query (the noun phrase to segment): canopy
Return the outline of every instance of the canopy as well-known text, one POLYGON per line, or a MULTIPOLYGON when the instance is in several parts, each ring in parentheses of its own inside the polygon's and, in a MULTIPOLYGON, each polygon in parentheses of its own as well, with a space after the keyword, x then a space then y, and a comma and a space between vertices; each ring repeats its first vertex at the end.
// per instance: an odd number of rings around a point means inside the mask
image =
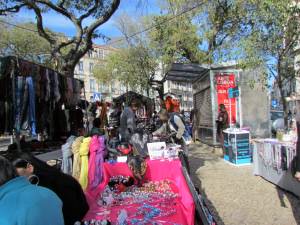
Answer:
POLYGON ((153 109, 155 104, 154 100, 150 98, 137 93, 132 91, 130 91, 118 97, 113 99, 114 102, 118 104, 120 104, 124 103, 129 104, 133 99, 137 100, 149 110, 153 111, 153 109))

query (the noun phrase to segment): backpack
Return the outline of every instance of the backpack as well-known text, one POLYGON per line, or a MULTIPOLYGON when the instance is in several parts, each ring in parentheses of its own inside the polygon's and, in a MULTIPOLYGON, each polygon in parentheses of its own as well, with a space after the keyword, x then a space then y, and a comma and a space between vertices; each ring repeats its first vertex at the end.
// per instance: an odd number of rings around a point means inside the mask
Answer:
POLYGON ((176 131, 178 131, 178 127, 175 122, 175 116, 178 116, 182 121, 185 127, 185 128, 182 138, 185 144, 188 145, 191 143, 192 139, 188 130, 188 128, 182 115, 181 115, 177 113, 172 113, 170 117, 170 121, 171 125, 175 128, 176 131))

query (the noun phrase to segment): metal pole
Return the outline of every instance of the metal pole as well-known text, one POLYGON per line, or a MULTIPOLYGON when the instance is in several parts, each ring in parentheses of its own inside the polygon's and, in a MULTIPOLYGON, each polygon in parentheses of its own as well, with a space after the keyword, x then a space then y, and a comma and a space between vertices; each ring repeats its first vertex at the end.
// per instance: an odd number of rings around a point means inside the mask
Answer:
POLYGON ((217 130, 216 126, 217 112, 218 108, 217 95, 215 88, 215 86, 214 82, 215 76, 214 72, 210 69, 209 71, 210 81, 210 93, 211 97, 212 111, 212 120, 213 138, 213 145, 216 145, 217 143, 217 130))
POLYGON ((87 120, 87 132, 89 133, 90 132, 89 127, 89 122, 88 111, 86 110, 88 110, 86 97, 85 84, 83 86, 84 94, 85 106, 85 110, 86 108, 85 112, 87 120))
POLYGON ((238 70, 238 77, 239 83, 238 85, 239 95, 237 99, 238 99, 239 109, 239 115, 240 125, 241 129, 243 126, 243 122, 242 115, 243 115, 242 111, 243 113, 242 108, 242 104, 241 89, 241 82, 242 84, 241 79, 240 73, 238 70))
POLYGON ((232 111, 231 98, 229 98, 229 101, 230 113, 229 117, 231 118, 229 118, 230 128, 232 127, 232 111))

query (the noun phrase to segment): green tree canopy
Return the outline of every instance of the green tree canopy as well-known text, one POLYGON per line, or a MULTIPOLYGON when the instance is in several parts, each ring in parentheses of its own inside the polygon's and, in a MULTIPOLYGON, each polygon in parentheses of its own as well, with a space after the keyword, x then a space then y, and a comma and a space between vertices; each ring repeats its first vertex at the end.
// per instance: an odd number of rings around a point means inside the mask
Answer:
POLYGON ((36 16, 36 27, 38 34, 46 40, 51 47, 51 56, 60 64, 61 72, 69 76, 73 76, 75 67, 79 61, 92 47, 94 38, 104 37, 96 30, 102 25, 110 19, 114 12, 118 9, 121 0, 83 0, 79 1, 65 0, 54 1, 46 0, 37 0, 33 1, 23 0, 13 0, 9 1, 1 1, 0 6, 0 15, 5 16, 11 14, 18 14, 23 9, 27 9, 36 16), (44 14, 51 11, 65 18, 74 25, 76 32, 75 36, 66 39, 61 37, 61 36, 47 31, 44 21, 44 14), (92 21, 87 26, 85 22, 88 18, 92 21))
POLYGON ((18 23, 18 25, 26 29, 19 29, 18 27, 6 25, 0 22, 1 31, 0 34, 0 52, 1 56, 11 55, 27 59, 31 61, 38 62, 42 62, 50 66, 49 61, 51 54, 51 47, 49 43, 44 39, 38 35, 36 25, 31 23, 18 23), (33 30, 37 32, 34 32, 29 30, 33 30))

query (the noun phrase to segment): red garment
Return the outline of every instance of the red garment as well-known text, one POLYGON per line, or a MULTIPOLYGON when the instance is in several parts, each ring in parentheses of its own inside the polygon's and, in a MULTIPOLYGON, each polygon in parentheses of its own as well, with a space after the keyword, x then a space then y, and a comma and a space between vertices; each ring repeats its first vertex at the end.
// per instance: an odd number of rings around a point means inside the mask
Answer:
POLYGON ((173 99, 172 97, 168 96, 165 101, 165 105, 168 112, 180 112, 180 101, 177 99, 173 99))

